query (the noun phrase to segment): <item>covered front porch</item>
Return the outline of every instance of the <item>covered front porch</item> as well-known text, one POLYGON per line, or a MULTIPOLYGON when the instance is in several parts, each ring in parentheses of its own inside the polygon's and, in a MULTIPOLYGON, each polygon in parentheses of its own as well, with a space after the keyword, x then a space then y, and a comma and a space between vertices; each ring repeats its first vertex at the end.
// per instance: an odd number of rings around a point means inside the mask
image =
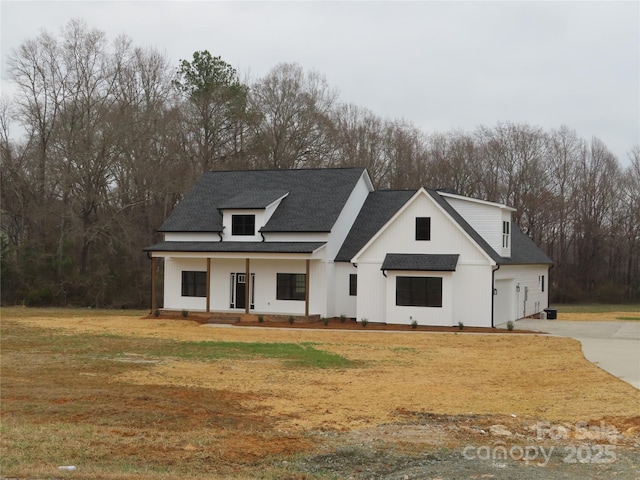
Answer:
POLYGON ((165 242, 148 248, 151 260, 152 276, 151 311, 155 312, 161 308, 165 311, 183 311, 225 315, 252 315, 266 317, 271 315, 303 317, 324 316, 326 309, 326 279, 322 259, 323 243, 299 242, 250 242, 201 242, 207 244, 194 249, 194 241, 184 245, 180 242, 165 242), (160 262, 164 271, 164 298, 162 308, 158 301, 160 262))

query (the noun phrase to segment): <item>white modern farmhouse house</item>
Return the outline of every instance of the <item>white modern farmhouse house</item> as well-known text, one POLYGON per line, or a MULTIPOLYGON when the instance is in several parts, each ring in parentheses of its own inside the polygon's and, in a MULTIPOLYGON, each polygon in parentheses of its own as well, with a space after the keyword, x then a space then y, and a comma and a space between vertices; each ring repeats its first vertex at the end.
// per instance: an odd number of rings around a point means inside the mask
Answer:
POLYGON ((552 262, 511 220, 513 209, 505 205, 422 188, 414 191, 375 191, 366 170, 360 168, 209 172, 204 174, 160 227, 165 241, 146 248, 154 264, 159 257, 164 259, 164 309, 224 313, 333 317, 344 315, 360 321, 447 326, 458 325, 490 327, 540 312, 548 306, 548 273, 552 262))

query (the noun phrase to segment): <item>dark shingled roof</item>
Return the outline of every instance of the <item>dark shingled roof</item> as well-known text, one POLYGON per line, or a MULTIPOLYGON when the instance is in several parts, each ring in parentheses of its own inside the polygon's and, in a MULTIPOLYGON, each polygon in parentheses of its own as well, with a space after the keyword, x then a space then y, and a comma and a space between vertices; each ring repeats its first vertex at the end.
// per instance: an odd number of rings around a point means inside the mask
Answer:
POLYGON ((322 242, 202 242, 180 241, 165 241, 143 249, 146 251, 157 252, 220 252, 261 253, 312 253, 319 248, 326 244, 322 242))
POLYGON ((459 255, 457 254, 402 254, 389 253, 385 257, 381 270, 395 270, 418 271, 455 271, 459 255))
POLYGON ((511 257, 501 257, 500 264, 508 265, 511 264, 553 264, 553 261, 521 230, 516 224, 512 224, 511 241, 511 257))
MULTIPOLYGON (((363 168, 347 168, 343 169, 314 169, 208 172, 201 177, 160 227, 159 232, 222 232, 222 215, 218 209, 222 206, 229 208, 239 208, 240 203, 239 197, 255 198, 256 192, 289 192, 288 196, 284 198, 266 225, 262 228, 262 232, 330 232, 357 182, 364 173, 363 168)), ((260 203, 264 203, 265 198, 260 198, 260 203)))
POLYGON ((337 255, 334 261, 345 262, 349 262, 360 250, 394 215, 417 191, 403 190, 399 191, 391 190, 372 191, 368 196, 349 233, 346 238, 337 255))
POLYGON ((254 191, 246 192, 246 191, 227 200, 217 207, 219 210, 230 209, 263 209, 288 193, 288 191, 280 190, 256 190, 254 191))

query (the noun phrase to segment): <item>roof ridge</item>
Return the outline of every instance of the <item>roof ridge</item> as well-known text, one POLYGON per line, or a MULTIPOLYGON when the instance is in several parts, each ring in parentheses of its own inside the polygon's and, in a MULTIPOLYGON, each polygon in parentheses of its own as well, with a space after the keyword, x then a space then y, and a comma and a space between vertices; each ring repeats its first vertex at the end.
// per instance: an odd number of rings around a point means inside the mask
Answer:
POLYGON ((310 167, 308 168, 299 168, 277 169, 264 168, 256 169, 247 169, 225 170, 209 170, 204 172, 203 174, 210 174, 231 173, 264 172, 274 172, 281 173, 288 172, 311 171, 326 171, 349 170, 355 170, 364 171, 367 169, 364 167, 310 167))

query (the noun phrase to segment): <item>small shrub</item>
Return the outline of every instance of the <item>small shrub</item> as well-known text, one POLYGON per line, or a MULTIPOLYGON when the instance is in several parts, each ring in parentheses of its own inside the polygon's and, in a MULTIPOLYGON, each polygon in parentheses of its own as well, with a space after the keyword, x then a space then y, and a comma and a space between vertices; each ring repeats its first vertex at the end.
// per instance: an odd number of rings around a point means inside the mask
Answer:
POLYGON ((155 318, 159 317, 160 313, 159 309, 155 309, 153 313, 154 317, 157 317, 155 318))
POLYGON ((507 322, 507 328, 510 332, 511 331, 513 330, 515 325, 513 321, 511 320, 507 322))
POLYGON ((329 323, 329 319, 325 317, 324 318, 323 316, 322 321, 325 326, 328 326, 329 323))
POLYGON ((258 317, 258 321, 259 323, 263 323, 264 321, 264 317, 263 315, 259 315, 258 317))
POLYGON ((340 321, 341 323, 345 323, 347 318, 346 315, 342 314, 340 316, 340 321))
POLYGON ((292 324, 294 323, 295 319, 293 316, 289 316, 288 319, 289 324, 293 325, 292 324))
POLYGON ((458 324, 458 328, 461 330, 463 330, 464 326, 463 322, 460 321, 458 324))
POLYGON ((367 318, 362 318, 361 321, 361 323, 364 329, 368 324, 369 322, 367 318))
POLYGON ((418 325, 418 324, 417 320, 414 319, 411 323, 411 327, 414 329, 416 329, 418 325))
POLYGON ((189 311, 185 309, 183 309, 182 312, 182 317, 186 318, 187 316, 188 318, 189 311))

